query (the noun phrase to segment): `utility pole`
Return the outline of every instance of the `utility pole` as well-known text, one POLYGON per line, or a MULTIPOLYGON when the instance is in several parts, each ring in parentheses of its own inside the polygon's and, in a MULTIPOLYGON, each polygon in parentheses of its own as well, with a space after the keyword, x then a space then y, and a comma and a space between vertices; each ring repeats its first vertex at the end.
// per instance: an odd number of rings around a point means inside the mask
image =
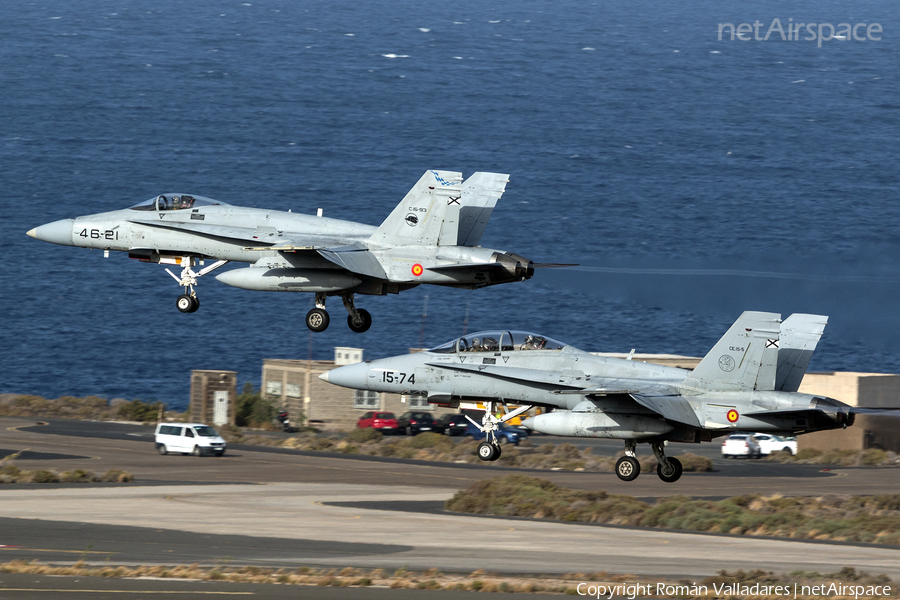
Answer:
POLYGON ((424 336, 425 324, 427 313, 428 296, 427 293, 424 297, 424 301, 421 326, 419 348, 422 350, 424 342, 424 336))

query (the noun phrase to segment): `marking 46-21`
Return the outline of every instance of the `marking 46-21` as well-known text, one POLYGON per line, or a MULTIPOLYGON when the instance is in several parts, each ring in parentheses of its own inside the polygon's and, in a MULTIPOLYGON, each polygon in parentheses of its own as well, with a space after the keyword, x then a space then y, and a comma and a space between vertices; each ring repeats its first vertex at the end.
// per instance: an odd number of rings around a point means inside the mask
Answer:
POLYGON ((118 231, 112 230, 89 229, 85 228, 80 231, 77 235, 84 238, 114 240, 118 240, 118 231))

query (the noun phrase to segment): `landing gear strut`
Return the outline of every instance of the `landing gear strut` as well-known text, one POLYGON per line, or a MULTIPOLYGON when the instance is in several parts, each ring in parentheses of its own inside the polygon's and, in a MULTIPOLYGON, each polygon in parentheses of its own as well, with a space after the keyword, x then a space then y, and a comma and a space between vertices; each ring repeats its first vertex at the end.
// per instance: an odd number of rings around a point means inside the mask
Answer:
POLYGON ((316 307, 310 310, 306 316, 306 324, 309 329, 314 332, 320 332, 325 330, 328 326, 330 322, 330 318, 325 308, 325 299, 326 297, 324 293, 316 293, 315 300, 316 307))
POLYGON ((185 289, 184 293, 177 298, 176 305, 179 311, 185 313, 194 313, 199 307, 199 301, 194 287, 197 283, 198 278, 215 270, 228 263, 230 261, 222 260, 218 261, 209 266, 204 268, 197 272, 193 271, 192 267, 197 264, 197 259, 193 257, 188 256, 173 259, 167 258, 161 258, 160 262, 171 264, 179 264, 183 267, 179 278, 166 267, 166 271, 185 289))
POLYGON ((477 450, 478 457, 484 461, 495 461, 501 457, 501 447, 496 432, 499 428, 499 424, 515 417, 529 410, 532 406, 523 406, 518 408, 503 415, 500 419, 494 415, 495 405, 494 401, 485 402, 486 408, 485 412, 481 425, 467 415, 466 418, 468 420, 485 434, 485 440, 478 445, 477 450))
POLYGON ((618 459, 615 466, 616 475, 623 481, 631 481, 635 479, 639 476, 641 469, 640 463, 637 459, 635 449, 637 443, 633 440, 625 440, 626 447, 625 451, 626 455, 618 459))
MULTIPOLYGON (((669 483, 677 481, 683 473, 683 466, 677 458, 665 456, 663 442, 652 442, 651 446, 658 461, 657 474, 662 481, 669 483)), ((622 481, 632 481, 638 477, 641 468, 635 454, 636 442, 632 440, 626 440, 625 456, 618 459, 615 468, 616 474, 622 481)))
MULTIPOLYGON (((360 333, 367 331, 371 326, 372 322, 372 318, 369 312, 364 309, 355 308, 354 295, 350 293, 341 296, 344 305, 348 312, 348 317, 347 322, 350 329, 355 332, 360 333)), ((309 311, 306 316, 306 324, 309 329, 315 332, 320 332, 325 330, 328 326, 330 322, 330 317, 325 308, 326 295, 323 293, 317 293, 315 299, 316 307, 309 311)))
POLYGON ((654 453, 658 461, 657 469, 657 473, 660 479, 665 482, 670 483, 677 481, 681 476, 683 472, 683 466, 677 458, 665 456, 662 442, 656 442, 651 444, 654 453))

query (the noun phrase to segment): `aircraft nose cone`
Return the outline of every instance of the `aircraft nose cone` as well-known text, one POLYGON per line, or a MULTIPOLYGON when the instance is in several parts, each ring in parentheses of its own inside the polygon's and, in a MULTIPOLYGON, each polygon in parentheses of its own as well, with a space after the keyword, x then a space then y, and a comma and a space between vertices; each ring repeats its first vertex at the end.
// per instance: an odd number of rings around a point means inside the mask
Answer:
POLYGON ((72 239, 74 219, 63 219, 34 228, 27 232, 29 236, 39 240, 51 243, 63 245, 73 245, 72 239))
POLYGON ((321 374, 319 378, 332 384, 344 387, 356 389, 367 389, 367 381, 368 365, 365 363, 355 363, 355 364, 343 366, 321 374))
POLYGON ((535 422, 535 417, 531 417, 522 421, 521 424, 523 426, 530 430, 534 431, 536 429, 534 428, 535 422))

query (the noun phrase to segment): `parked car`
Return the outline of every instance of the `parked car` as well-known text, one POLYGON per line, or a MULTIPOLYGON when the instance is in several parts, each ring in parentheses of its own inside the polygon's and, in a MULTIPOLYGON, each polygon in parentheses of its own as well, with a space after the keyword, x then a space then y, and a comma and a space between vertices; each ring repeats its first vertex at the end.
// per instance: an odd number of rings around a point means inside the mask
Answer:
POLYGON ((398 433, 402 431, 398 425, 398 421, 394 413, 390 412, 383 412, 371 411, 366 413, 357 421, 357 428, 373 428, 378 430, 385 434, 391 434, 398 433))
POLYGON ((463 414, 458 413, 441 415, 437 423, 440 430, 439 432, 449 436, 463 435, 470 423, 463 414))
POLYGON ((431 414, 427 412, 413 411, 408 411, 402 415, 398 420, 398 429, 405 432, 408 435, 416 435, 421 432, 426 431, 431 431, 435 430, 436 422, 431 414))
POLYGON ((187 423, 185 424, 158 424, 154 436, 155 445, 158 452, 163 455, 170 453, 190 453, 196 456, 207 454, 212 454, 216 456, 223 456, 226 450, 226 442, 211 426, 199 423, 187 423))
MULTIPOLYGON (((499 429, 495 433, 500 444, 510 443, 517 446, 523 438, 522 432, 516 428, 503 423, 499 425, 499 429)), ((473 424, 469 423, 465 431, 464 435, 468 438, 478 441, 485 440, 486 434, 473 424)))
POLYGON ((797 452, 797 442, 795 437, 786 437, 763 433, 754 433, 753 437, 758 444, 762 455, 768 455, 773 452, 785 451, 794 456, 797 452))
POLYGON ((761 455, 760 447, 754 438, 752 434, 742 433, 730 434, 723 442, 722 447, 722 458, 735 458, 741 456, 751 458, 759 458, 761 455))

